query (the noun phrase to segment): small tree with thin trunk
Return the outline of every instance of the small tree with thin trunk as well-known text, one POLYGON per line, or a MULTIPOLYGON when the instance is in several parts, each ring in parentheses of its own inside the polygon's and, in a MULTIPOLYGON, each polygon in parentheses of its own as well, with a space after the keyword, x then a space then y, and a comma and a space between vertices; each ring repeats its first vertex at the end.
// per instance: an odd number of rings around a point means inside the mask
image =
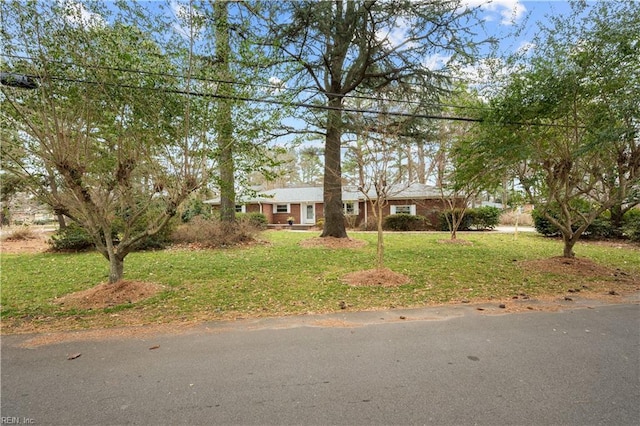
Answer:
MULTIPOLYGON (((376 264, 378 269, 384 269, 384 234, 383 230, 384 210, 389 206, 389 198, 409 186, 407 182, 403 183, 403 172, 396 167, 396 149, 402 140, 398 135, 403 124, 393 123, 389 116, 383 113, 374 116, 356 115, 351 115, 350 126, 356 134, 355 139, 348 147, 350 160, 356 164, 358 178, 357 183, 359 191, 365 196, 365 202, 372 206, 372 213, 376 223, 377 237, 377 249, 376 264)), ((383 109, 383 105, 378 105, 383 109)))

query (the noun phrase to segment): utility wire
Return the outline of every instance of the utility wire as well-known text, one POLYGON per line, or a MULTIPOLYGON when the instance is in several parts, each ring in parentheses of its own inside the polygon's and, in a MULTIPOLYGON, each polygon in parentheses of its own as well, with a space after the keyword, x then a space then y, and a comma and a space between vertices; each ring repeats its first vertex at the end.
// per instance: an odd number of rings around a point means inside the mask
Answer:
MULTIPOLYGON (((309 109, 326 110, 378 115, 411 118, 466 122, 484 122, 485 120, 481 118, 439 115, 403 112, 384 111, 347 107, 334 107, 327 105, 317 104, 313 104, 302 102, 290 102, 273 99, 261 99, 243 96, 231 95, 231 96, 212 93, 207 93, 192 91, 187 91, 178 89, 156 88, 148 88, 125 84, 109 83, 88 80, 51 76, 49 78, 53 80, 67 82, 125 88, 139 90, 147 90, 185 95, 189 96, 240 101, 251 102, 300 107, 309 109)), ((534 123, 505 121, 501 124, 510 125, 527 126, 550 127, 571 128, 574 126, 554 123, 534 123)), ((39 76, 24 74, 27 77, 34 79, 39 79, 39 76)), ((586 126, 578 126, 583 129, 586 126)))
MULTIPOLYGON (((406 104, 426 107, 443 108, 468 109, 481 110, 486 108, 473 106, 465 106, 441 103, 427 103, 403 99, 396 99, 382 98, 373 96, 346 94, 341 94, 329 92, 316 91, 313 95, 322 94, 326 96, 340 97, 344 99, 354 99, 380 101, 388 102, 401 105, 406 104)), ((228 84, 262 88, 281 91, 284 90, 292 92, 298 90, 289 87, 270 84, 219 79, 191 76, 193 80, 211 83, 222 84, 228 84)), ((174 78, 183 79, 187 79, 183 75, 118 67, 114 67, 95 65, 80 65, 81 68, 90 69, 99 69, 122 72, 135 73, 145 75, 174 78)), ((16 59, 30 60, 35 62, 38 59, 32 57, 26 56, 6 54, 0 54, 2 56, 10 57, 16 59)), ((78 66, 77 64, 61 61, 49 61, 68 66, 78 66)), ((302 89, 302 91, 311 91, 311 89, 302 89)), ((37 78, 37 76, 29 76, 33 78, 37 78)))
MULTIPOLYGON (((399 112, 391 112, 345 107, 333 107, 326 105, 305 103, 301 102, 289 102, 273 99, 261 99, 249 97, 233 95, 223 95, 212 93, 207 93, 192 91, 187 91, 178 89, 156 88, 146 88, 133 85, 110 83, 79 79, 51 76, 52 80, 68 82, 116 87, 139 90, 147 90, 206 98, 222 99, 238 101, 255 102, 287 106, 293 106, 311 109, 340 111, 347 112, 414 118, 456 121, 477 122, 483 121, 482 119, 467 117, 446 116, 426 114, 399 112)), ((32 78, 38 78, 37 76, 29 75, 25 76, 32 78)))

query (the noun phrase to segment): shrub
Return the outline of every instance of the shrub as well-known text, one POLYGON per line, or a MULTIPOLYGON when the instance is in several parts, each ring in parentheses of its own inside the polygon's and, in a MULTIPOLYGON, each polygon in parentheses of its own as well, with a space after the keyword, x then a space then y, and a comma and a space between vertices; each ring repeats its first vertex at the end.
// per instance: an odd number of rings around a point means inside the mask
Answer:
MULTIPOLYGON (((442 231, 451 231, 449 228, 449 222, 453 223, 452 218, 452 211, 447 211, 440 214, 440 225, 439 229, 442 231)), ((457 231, 466 231, 470 230, 472 223, 472 216, 467 212, 471 209, 467 209, 459 226, 457 231)), ((461 211, 460 209, 453 210, 458 218, 461 211)))
MULTIPOLYGON (((48 242, 53 250, 83 251, 94 247, 94 243, 86 229, 73 221, 64 228, 57 231, 53 234, 48 242)), ((164 228, 154 235, 145 237, 135 246, 135 250, 163 249, 171 243, 171 234, 175 228, 175 221, 170 221, 164 228)), ((111 237, 115 245, 119 243, 122 227, 116 222, 111 237)), ((145 230, 141 227, 147 225, 142 224, 133 232, 145 230)))
POLYGON ((63 250, 80 251, 92 248, 94 244, 88 232, 81 226, 74 222, 70 222, 65 228, 57 230, 51 237, 48 242, 53 250, 63 250))
POLYGON ((264 214, 257 212, 252 212, 250 213, 240 213, 236 215, 236 219, 240 222, 247 222, 251 225, 258 229, 266 229, 268 223, 267 218, 264 214))
POLYGON ((206 218, 210 217, 209 207, 204 204, 202 200, 195 198, 193 198, 186 203, 183 211, 180 216, 183 223, 189 222, 193 218, 197 216, 202 216, 206 218))
POLYGON ((429 225, 429 221, 424 216, 402 213, 398 214, 390 215, 384 218, 383 227, 385 229, 395 231, 419 231, 426 230, 429 225))
MULTIPOLYGON (((594 219, 584 232, 583 237, 588 238, 598 239, 615 238, 620 236, 620 230, 616 229, 611 222, 609 212, 604 212, 603 214, 594 219)), ((545 236, 551 237, 558 236, 561 234, 558 228, 545 218, 541 212, 534 208, 532 215, 537 232, 545 236)), ((558 217, 557 211, 551 210, 550 214, 554 217, 558 217)), ((574 231, 578 229, 578 225, 573 226, 574 231)), ((623 228, 623 233, 625 232, 623 228)))
POLYGON ((151 236, 148 236, 144 238, 135 246, 135 250, 144 250, 163 249, 170 245, 172 241, 171 236, 177 225, 178 220, 174 218, 162 229, 157 233, 151 236))
POLYGON ((613 238, 616 234, 615 229, 611 222, 609 214, 603 214, 595 219, 587 228, 584 233, 584 236, 588 238, 600 239, 613 238))
POLYGON ((632 209, 625 214, 623 218, 623 235, 631 240, 636 242, 640 242, 640 209, 632 209))
POLYGON ((550 237, 554 237, 560 235, 558 228, 549 221, 540 210, 536 209, 532 210, 532 215, 534 222, 534 226, 537 232, 545 236, 550 237))
MULTIPOLYGON (((359 226, 359 230, 364 231, 373 231, 377 230, 377 221, 375 217, 373 217, 369 216, 367 220, 367 221, 362 220, 359 226)), ((383 226, 384 228, 384 223, 383 226)))
POLYGON ((471 226, 478 230, 494 229, 499 223, 500 218, 501 210, 496 207, 487 206, 467 210, 469 211, 467 213, 469 216, 471 226))
POLYGON ((255 240, 256 236, 260 229, 253 225, 250 220, 242 220, 238 221, 234 224, 230 224, 223 222, 216 218, 207 219, 200 216, 196 216, 188 223, 179 225, 173 233, 171 238, 173 242, 177 243, 186 244, 195 243, 207 248, 226 247, 235 245, 255 240))

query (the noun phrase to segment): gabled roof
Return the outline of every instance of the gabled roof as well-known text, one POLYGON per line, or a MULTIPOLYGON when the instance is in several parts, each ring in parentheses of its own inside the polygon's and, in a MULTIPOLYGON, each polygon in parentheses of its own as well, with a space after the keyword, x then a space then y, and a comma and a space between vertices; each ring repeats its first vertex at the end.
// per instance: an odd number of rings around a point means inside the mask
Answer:
MULTIPOLYGON (((318 203, 323 203, 323 187, 313 186, 315 187, 285 188, 281 188, 262 191, 259 191, 256 197, 246 197, 239 200, 239 204, 254 204, 258 203, 265 204, 318 203)), ((415 199, 436 198, 440 197, 440 191, 436 187, 429 185, 415 183, 408 185, 396 185, 391 187, 388 192, 388 199, 396 200, 401 199, 415 199)), ((342 190, 342 197, 343 201, 364 201, 366 196, 354 186, 344 186, 342 190)), ((220 197, 203 202, 215 205, 220 203, 220 197)), ((376 198, 375 190, 371 188, 368 192, 369 198, 374 199, 376 198)))

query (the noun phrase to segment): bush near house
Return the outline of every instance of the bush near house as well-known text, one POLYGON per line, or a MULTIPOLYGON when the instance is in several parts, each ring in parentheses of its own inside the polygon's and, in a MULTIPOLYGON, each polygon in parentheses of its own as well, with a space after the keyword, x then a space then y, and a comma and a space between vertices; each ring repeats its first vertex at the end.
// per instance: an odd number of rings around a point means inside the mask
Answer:
POLYGON ((471 226, 478 230, 491 230, 495 228, 499 223, 501 212, 500 208, 489 206, 471 209, 470 210, 471 226))
MULTIPOLYGON (((449 227, 449 223, 453 223, 452 215, 454 214, 457 218, 461 213, 461 209, 454 209, 456 210, 443 212, 440 214, 439 227, 439 231, 450 231, 449 227)), ((467 209, 458 228, 458 231, 467 231, 471 229, 471 217, 468 213, 470 209, 467 209)))
POLYGON ((268 222, 267 218, 264 214, 257 212, 252 212, 250 213, 240 213, 236 214, 236 219, 241 222, 247 221, 257 229, 266 229, 268 222))
MULTIPOLYGON (((501 210, 495 207, 487 206, 483 207, 466 209, 462 220, 458 228, 458 231, 468 231, 473 229, 478 230, 492 230, 498 225, 500 220, 501 210)), ((449 222, 450 224, 453 212, 449 211, 441 213, 440 218, 440 225, 439 229, 443 231, 449 231, 449 222)), ((455 209, 454 212, 457 216, 461 213, 461 209, 455 209)))
MULTIPOLYGON (((197 244, 202 247, 213 248, 220 248, 233 246, 255 240, 258 234, 263 228, 262 224, 256 224, 257 217, 250 214, 240 215, 235 225, 231 225, 222 221, 216 217, 208 218, 201 216, 197 216, 193 218, 187 223, 179 225, 172 234, 171 238, 172 242, 180 244, 197 244)), ((266 223, 266 216, 264 220, 266 223)))
POLYGON ((426 217, 418 215, 412 215, 404 213, 386 216, 384 219, 383 229, 394 231, 422 231, 427 230, 430 224, 426 217))

